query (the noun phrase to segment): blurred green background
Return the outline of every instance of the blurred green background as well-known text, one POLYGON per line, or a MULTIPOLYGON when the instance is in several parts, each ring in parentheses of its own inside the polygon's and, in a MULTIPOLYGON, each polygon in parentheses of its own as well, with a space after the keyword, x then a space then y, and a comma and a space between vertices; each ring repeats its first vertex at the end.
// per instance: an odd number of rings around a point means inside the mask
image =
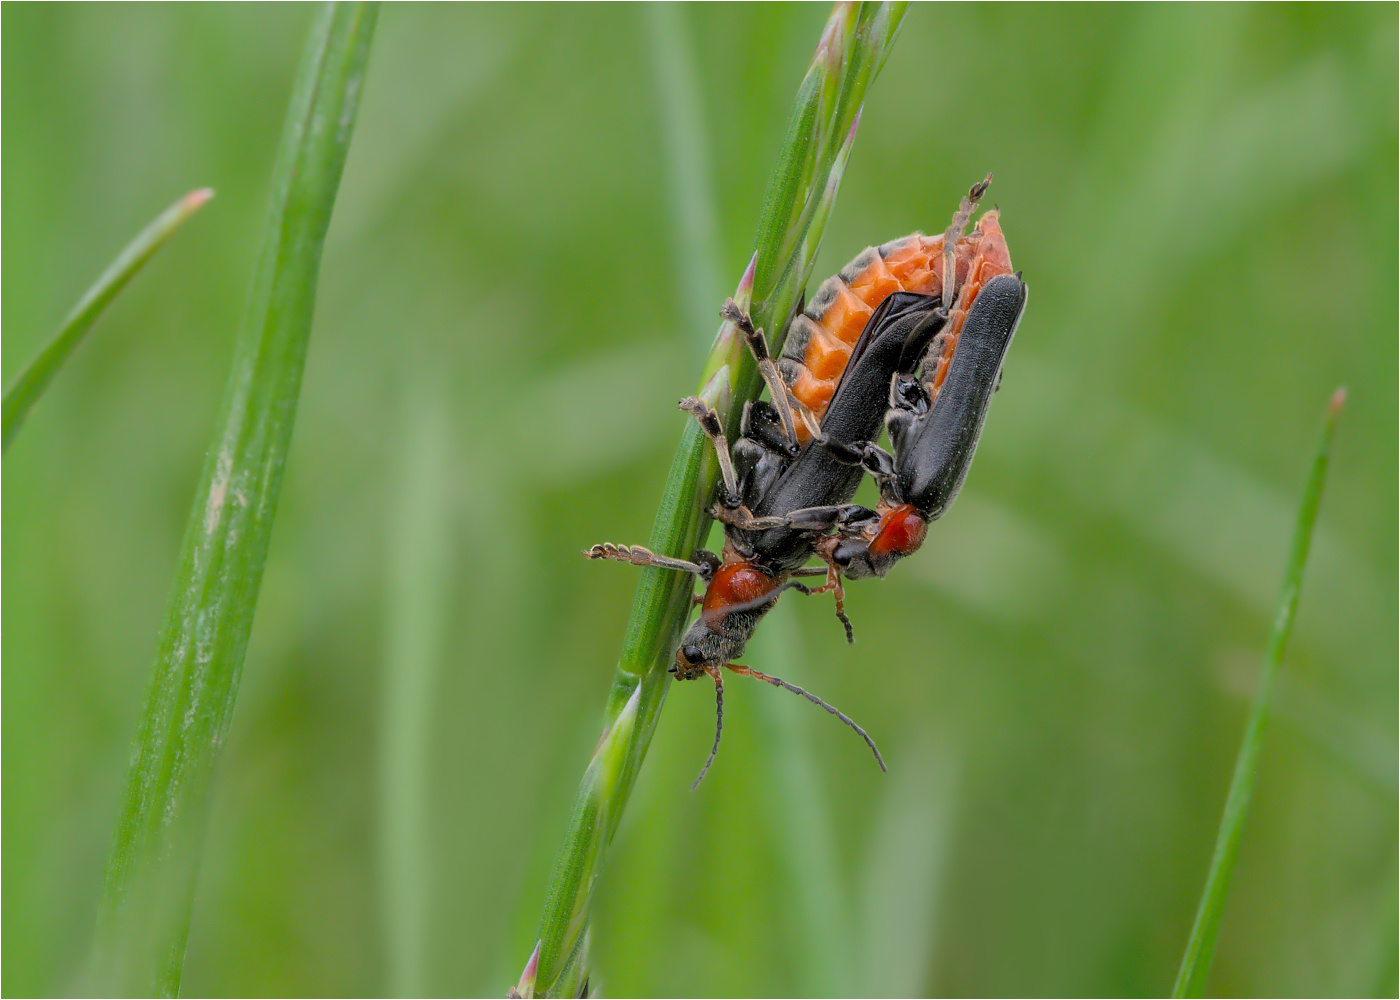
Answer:
MULTIPOLYGON (((965 492, 915 560, 848 591, 858 644, 847 648, 827 602, 787 599, 762 627, 745 660, 819 691, 870 729, 892 765, 882 777, 857 739, 808 705, 761 685, 731 684, 725 745, 707 782, 687 791, 712 735, 712 692, 676 685, 601 885, 593 934, 596 985, 612 995, 1160 994, 1169 989, 1199 896, 1323 405, 1338 383, 1350 394, 1211 984, 1221 994, 1388 994, 1396 992, 1397 18, 1395 6, 916 6, 870 99, 814 281, 875 242, 944 225, 960 194, 986 171, 1032 297, 965 492)), ((529 953, 543 885, 597 727, 636 579, 633 569, 579 558, 592 541, 644 542, 722 298, 742 272, 787 109, 826 14, 825 6, 525 7, 392 5, 383 10, 360 120, 326 251, 298 425, 242 688, 216 788, 183 985, 188 994, 502 994, 529 953)), ((181 192, 207 183, 219 191, 105 316, 38 406, 8 456, 4 489, 3 992, 13 995, 73 990, 87 945, 137 711, 268 201, 271 162, 309 7, 8 5, 3 8, 3 320, 6 381, 129 237, 181 192)))

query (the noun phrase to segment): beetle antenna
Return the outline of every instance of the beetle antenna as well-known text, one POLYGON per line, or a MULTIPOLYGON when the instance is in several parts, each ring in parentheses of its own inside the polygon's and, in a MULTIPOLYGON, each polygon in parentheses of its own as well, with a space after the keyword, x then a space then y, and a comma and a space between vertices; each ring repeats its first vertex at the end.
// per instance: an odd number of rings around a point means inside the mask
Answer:
POLYGON ((723 689, 722 676, 720 670, 716 668, 712 668, 707 671, 715 681, 716 689, 716 731, 713 745, 698 776, 692 784, 691 791, 695 789, 706 775, 717 754, 722 732, 723 702, 723 689))
POLYGON ((803 697, 822 708, 839 719, 858 734, 870 749, 882 771, 888 770, 874 741, 861 726, 834 706, 802 688, 776 677, 756 671, 746 666, 727 663, 728 668, 738 674, 756 679, 787 690, 803 697))

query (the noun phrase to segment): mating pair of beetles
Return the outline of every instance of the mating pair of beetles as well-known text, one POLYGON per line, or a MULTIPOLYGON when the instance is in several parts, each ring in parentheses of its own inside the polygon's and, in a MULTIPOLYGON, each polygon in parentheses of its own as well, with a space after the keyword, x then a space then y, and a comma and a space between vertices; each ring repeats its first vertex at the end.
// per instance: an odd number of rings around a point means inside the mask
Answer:
POLYGON ((688 561, 655 554, 639 546, 595 545, 585 555, 695 574, 706 584, 699 616, 684 635, 670 672, 682 681, 708 675, 716 685, 717 724, 714 744, 696 782, 703 778, 718 751, 722 726, 724 668, 800 694, 842 720, 863 738, 884 770, 879 750, 864 729, 834 707, 795 685, 736 663, 758 623, 785 590, 834 595, 837 615, 852 639, 851 623, 844 612, 842 580, 886 575, 896 562, 920 548, 931 522, 949 509, 967 475, 1006 354, 1026 302, 1027 287, 1012 267, 997 210, 987 212, 964 234, 991 175, 963 197, 948 229, 940 236, 913 235, 865 250, 829 281, 791 319, 781 358, 772 360, 763 331, 730 299, 721 313, 746 336, 772 398, 745 404, 740 438, 730 447, 718 414, 697 397, 681 400, 680 408, 694 415, 715 447, 722 478, 711 514, 725 526, 722 557, 701 549, 688 561), (875 510, 851 503, 864 473, 873 475, 881 494, 875 510), (792 578, 821 575, 827 580, 812 589, 792 578), (888 430, 891 452, 877 445, 882 422, 888 430))

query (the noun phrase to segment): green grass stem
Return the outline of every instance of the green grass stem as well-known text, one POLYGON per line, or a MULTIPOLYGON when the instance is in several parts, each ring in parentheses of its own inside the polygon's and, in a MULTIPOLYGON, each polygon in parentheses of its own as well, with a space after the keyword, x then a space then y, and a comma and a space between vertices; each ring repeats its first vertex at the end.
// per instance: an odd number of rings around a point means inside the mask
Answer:
POLYGON ((119 254, 67 315, 49 340, 24 367, 5 389, 0 407, 0 450, 7 450, 34 405, 92 325, 108 305, 186 220, 213 196, 213 189, 201 188, 184 195, 147 225, 119 254))
POLYGON ((376 4, 328 4, 318 12, 298 71, 274 169, 272 203, 218 425, 206 461, 183 542, 181 560, 158 645, 109 859, 91 966, 91 991, 111 995, 176 995, 179 986, 212 773, 231 718, 256 605, 295 416, 313 314, 321 254, 353 130, 377 13, 376 4))
MULTIPOLYGON (((643 568, 606 712, 603 733, 576 800, 563 845, 547 887, 539 929, 533 993, 549 996, 575 996, 588 981, 587 934, 589 901, 601 867, 652 738, 669 685, 667 665, 689 615, 693 581, 678 574, 643 568)), ((840 4, 831 15, 800 88, 760 217, 754 257, 734 296, 769 334, 773 351, 781 350, 782 331, 809 276, 851 146, 865 93, 895 40, 905 4, 840 4)), ((711 526, 704 512, 713 492, 718 469, 706 440, 693 422, 686 423, 648 543, 655 552, 688 557, 711 526)), ((761 383, 738 330, 724 323, 705 365, 698 394, 718 409, 733 432, 745 401, 756 397, 761 383)))
POLYGON ((1272 695, 1283 656, 1294 622, 1301 585, 1322 495, 1337 418, 1346 396, 1340 388, 1330 401, 1297 521, 1290 555, 1276 615, 1224 809, 1210 868, 1173 991, 1173 997, 1204 997, 1229 886, 1238 853, 1256 777, 1263 736, 1270 713, 1272 695))

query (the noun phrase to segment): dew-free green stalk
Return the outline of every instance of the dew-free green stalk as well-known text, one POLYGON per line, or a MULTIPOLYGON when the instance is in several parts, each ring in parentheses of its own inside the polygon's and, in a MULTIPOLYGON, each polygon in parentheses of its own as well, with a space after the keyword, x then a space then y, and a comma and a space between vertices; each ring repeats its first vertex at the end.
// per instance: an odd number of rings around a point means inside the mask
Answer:
POLYGON ((174 995, 178 992, 204 825, 210 777, 229 725, 251 628, 293 426, 313 314, 322 248, 352 135, 377 13, 376 4, 328 4, 318 12, 299 68, 274 168, 272 203, 219 420, 196 493, 141 715, 106 873, 87 990, 98 995, 174 995))
POLYGON ((1330 402, 1299 512, 1290 555, 1274 621, 1245 732, 1230 786, 1207 879, 1174 988, 1173 997, 1204 997, 1227 894, 1250 805, 1264 731, 1268 722, 1273 689, 1295 618, 1303 576, 1322 495, 1337 418, 1346 396, 1339 388, 1330 402))
MULTIPOLYGON (((754 256, 733 297, 770 336, 772 351, 781 351, 782 330, 810 274, 852 145, 865 93, 890 51, 905 12, 905 4, 842 4, 831 14, 800 88, 759 219, 754 256)), ((539 928, 532 993, 545 996, 574 996, 588 977, 587 932, 590 899, 601 866, 654 733, 670 680, 666 670, 691 606, 692 580, 675 573, 644 567, 630 617, 598 747, 586 773, 547 890, 539 928), (597 780, 605 754, 610 781, 597 780)), ((687 557, 710 528, 705 511, 719 471, 707 441, 694 423, 689 423, 674 458, 648 544, 656 552, 687 557)), ((718 410, 733 433, 744 402, 755 397, 761 383, 741 335, 731 323, 722 324, 701 376, 698 395, 718 410)))

